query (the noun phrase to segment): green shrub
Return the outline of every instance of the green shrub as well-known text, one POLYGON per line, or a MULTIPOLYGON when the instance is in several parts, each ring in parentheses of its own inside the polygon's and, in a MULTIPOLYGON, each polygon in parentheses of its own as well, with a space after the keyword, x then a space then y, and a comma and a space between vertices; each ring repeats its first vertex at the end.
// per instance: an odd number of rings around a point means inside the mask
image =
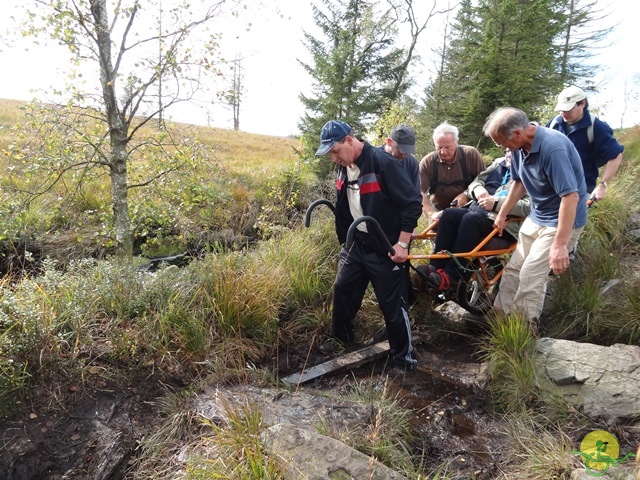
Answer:
POLYGON ((538 393, 536 388, 535 347, 535 339, 531 333, 528 320, 520 314, 511 314, 507 315, 497 315, 488 319, 489 332, 482 341, 481 348, 481 358, 488 363, 489 372, 491 381, 490 388, 495 405, 501 410, 508 413, 524 412, 532 406, 538 399, 538 393))

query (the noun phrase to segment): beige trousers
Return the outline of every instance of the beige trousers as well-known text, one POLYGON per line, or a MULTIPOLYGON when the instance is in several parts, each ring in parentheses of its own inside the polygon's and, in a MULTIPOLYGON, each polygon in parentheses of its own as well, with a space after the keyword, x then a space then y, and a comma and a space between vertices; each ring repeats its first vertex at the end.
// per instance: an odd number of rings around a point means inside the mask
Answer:
MULTIPOLYGON (((538 226, 528 217, 523 223, 519 233, 518 244, 505 268, 500 282, 499 291, 494 303, 496 309, 507 314, 514 312, 523 313, 530 322, 538 321, 543 308, 550 268, 549 255, 557 228, 538 226)), ((568 245, 569 252, 574 248, 584 228, 573 229, 568 245)))

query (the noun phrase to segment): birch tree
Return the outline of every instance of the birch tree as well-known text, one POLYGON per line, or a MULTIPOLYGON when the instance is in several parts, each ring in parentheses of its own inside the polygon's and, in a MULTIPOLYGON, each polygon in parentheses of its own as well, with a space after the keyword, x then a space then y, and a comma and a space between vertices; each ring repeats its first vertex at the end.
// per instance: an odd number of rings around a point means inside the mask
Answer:
POLYGON ((28 154, 49 172, 40 178, 37 190, 41 192, 51 188, 73 171, 77 180, 96 172, 105 172, 109 177, 116 253, 127 258, 132 255, 132 236, 129 209, 129 191, 149 184, 188 161, 185 144, 173 138, 168 130, 162 127, 164 113, 179 103, 189 101, 205 84, 210 75, 220 75, 216 58, 218 38, 206 28, 223 13, 224 0, 220 0, 196 6, 182 0, 34 0, 35 7, 28 11, 30 19, 25 33, 41 38, 48 38, 67 48, 72 60, 69 66, 69 82, 66 91, 58 91, 59 103, 43 102, 34 109, 31 117, 36 135, 29 144, 28 154), (151 146, 155 149, 160 166, 146 178, 131 179, 129 175, 130 162, 151 146), (57 145, 40 143, 36 140, 45 138, 57 145))

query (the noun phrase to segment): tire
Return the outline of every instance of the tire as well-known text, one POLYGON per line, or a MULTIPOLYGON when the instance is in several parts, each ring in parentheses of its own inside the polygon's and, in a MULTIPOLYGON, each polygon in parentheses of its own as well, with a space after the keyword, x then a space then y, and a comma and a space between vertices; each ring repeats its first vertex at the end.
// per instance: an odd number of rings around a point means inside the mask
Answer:
POLYGON ((468 281, 459 283, 456 295, 458 304, 470 313, 474 315, 481 316, 485 315, 492 307, 498 292, 499 286, 499 281, 495 284, 487 288, 481 276, 479 262, 484 261, 483 269, 486 273, 487 280, 492 280, 504 267, 502 260, 497 257, 490 257, 484 260, 478 259, 474 260, 473 265, 475 270, 468 281))

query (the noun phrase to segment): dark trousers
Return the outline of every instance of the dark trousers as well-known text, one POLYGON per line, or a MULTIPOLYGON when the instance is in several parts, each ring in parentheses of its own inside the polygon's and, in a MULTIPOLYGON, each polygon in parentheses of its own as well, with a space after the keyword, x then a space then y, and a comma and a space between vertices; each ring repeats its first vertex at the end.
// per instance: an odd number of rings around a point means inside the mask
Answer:
POLYGON ((371 282, 384 318, 393 362, 403 365, 415 365, 417 362, 414 356, 407 303, 406 265, 393 262, 385 253, 379 253, 366 249, 356 242, 349 252, 343 248, 340 253, 340 257, 336 279, 334 285, 332 335, 344 343, 351 343, 354 338, 354 320, 361 305, 367 286, 371 282))
MULTIPOLYGON (((484 214, 464 208, 449 208, 444 210, 439 221, 437 234, 435 242, 435 253, 444 250, 454 253, 461 253, 473 250, 493 229, 493 221, 484 214)), ((430 262, 436 268, 443 268, 450 278, 468 280, 470 272, 465 270, 468 266, 468 260, 459 257, 457 261, 452 259, 435 259, 430 262)), ((503 238, 513 238, 509 233, 503 232, 503 238)))

